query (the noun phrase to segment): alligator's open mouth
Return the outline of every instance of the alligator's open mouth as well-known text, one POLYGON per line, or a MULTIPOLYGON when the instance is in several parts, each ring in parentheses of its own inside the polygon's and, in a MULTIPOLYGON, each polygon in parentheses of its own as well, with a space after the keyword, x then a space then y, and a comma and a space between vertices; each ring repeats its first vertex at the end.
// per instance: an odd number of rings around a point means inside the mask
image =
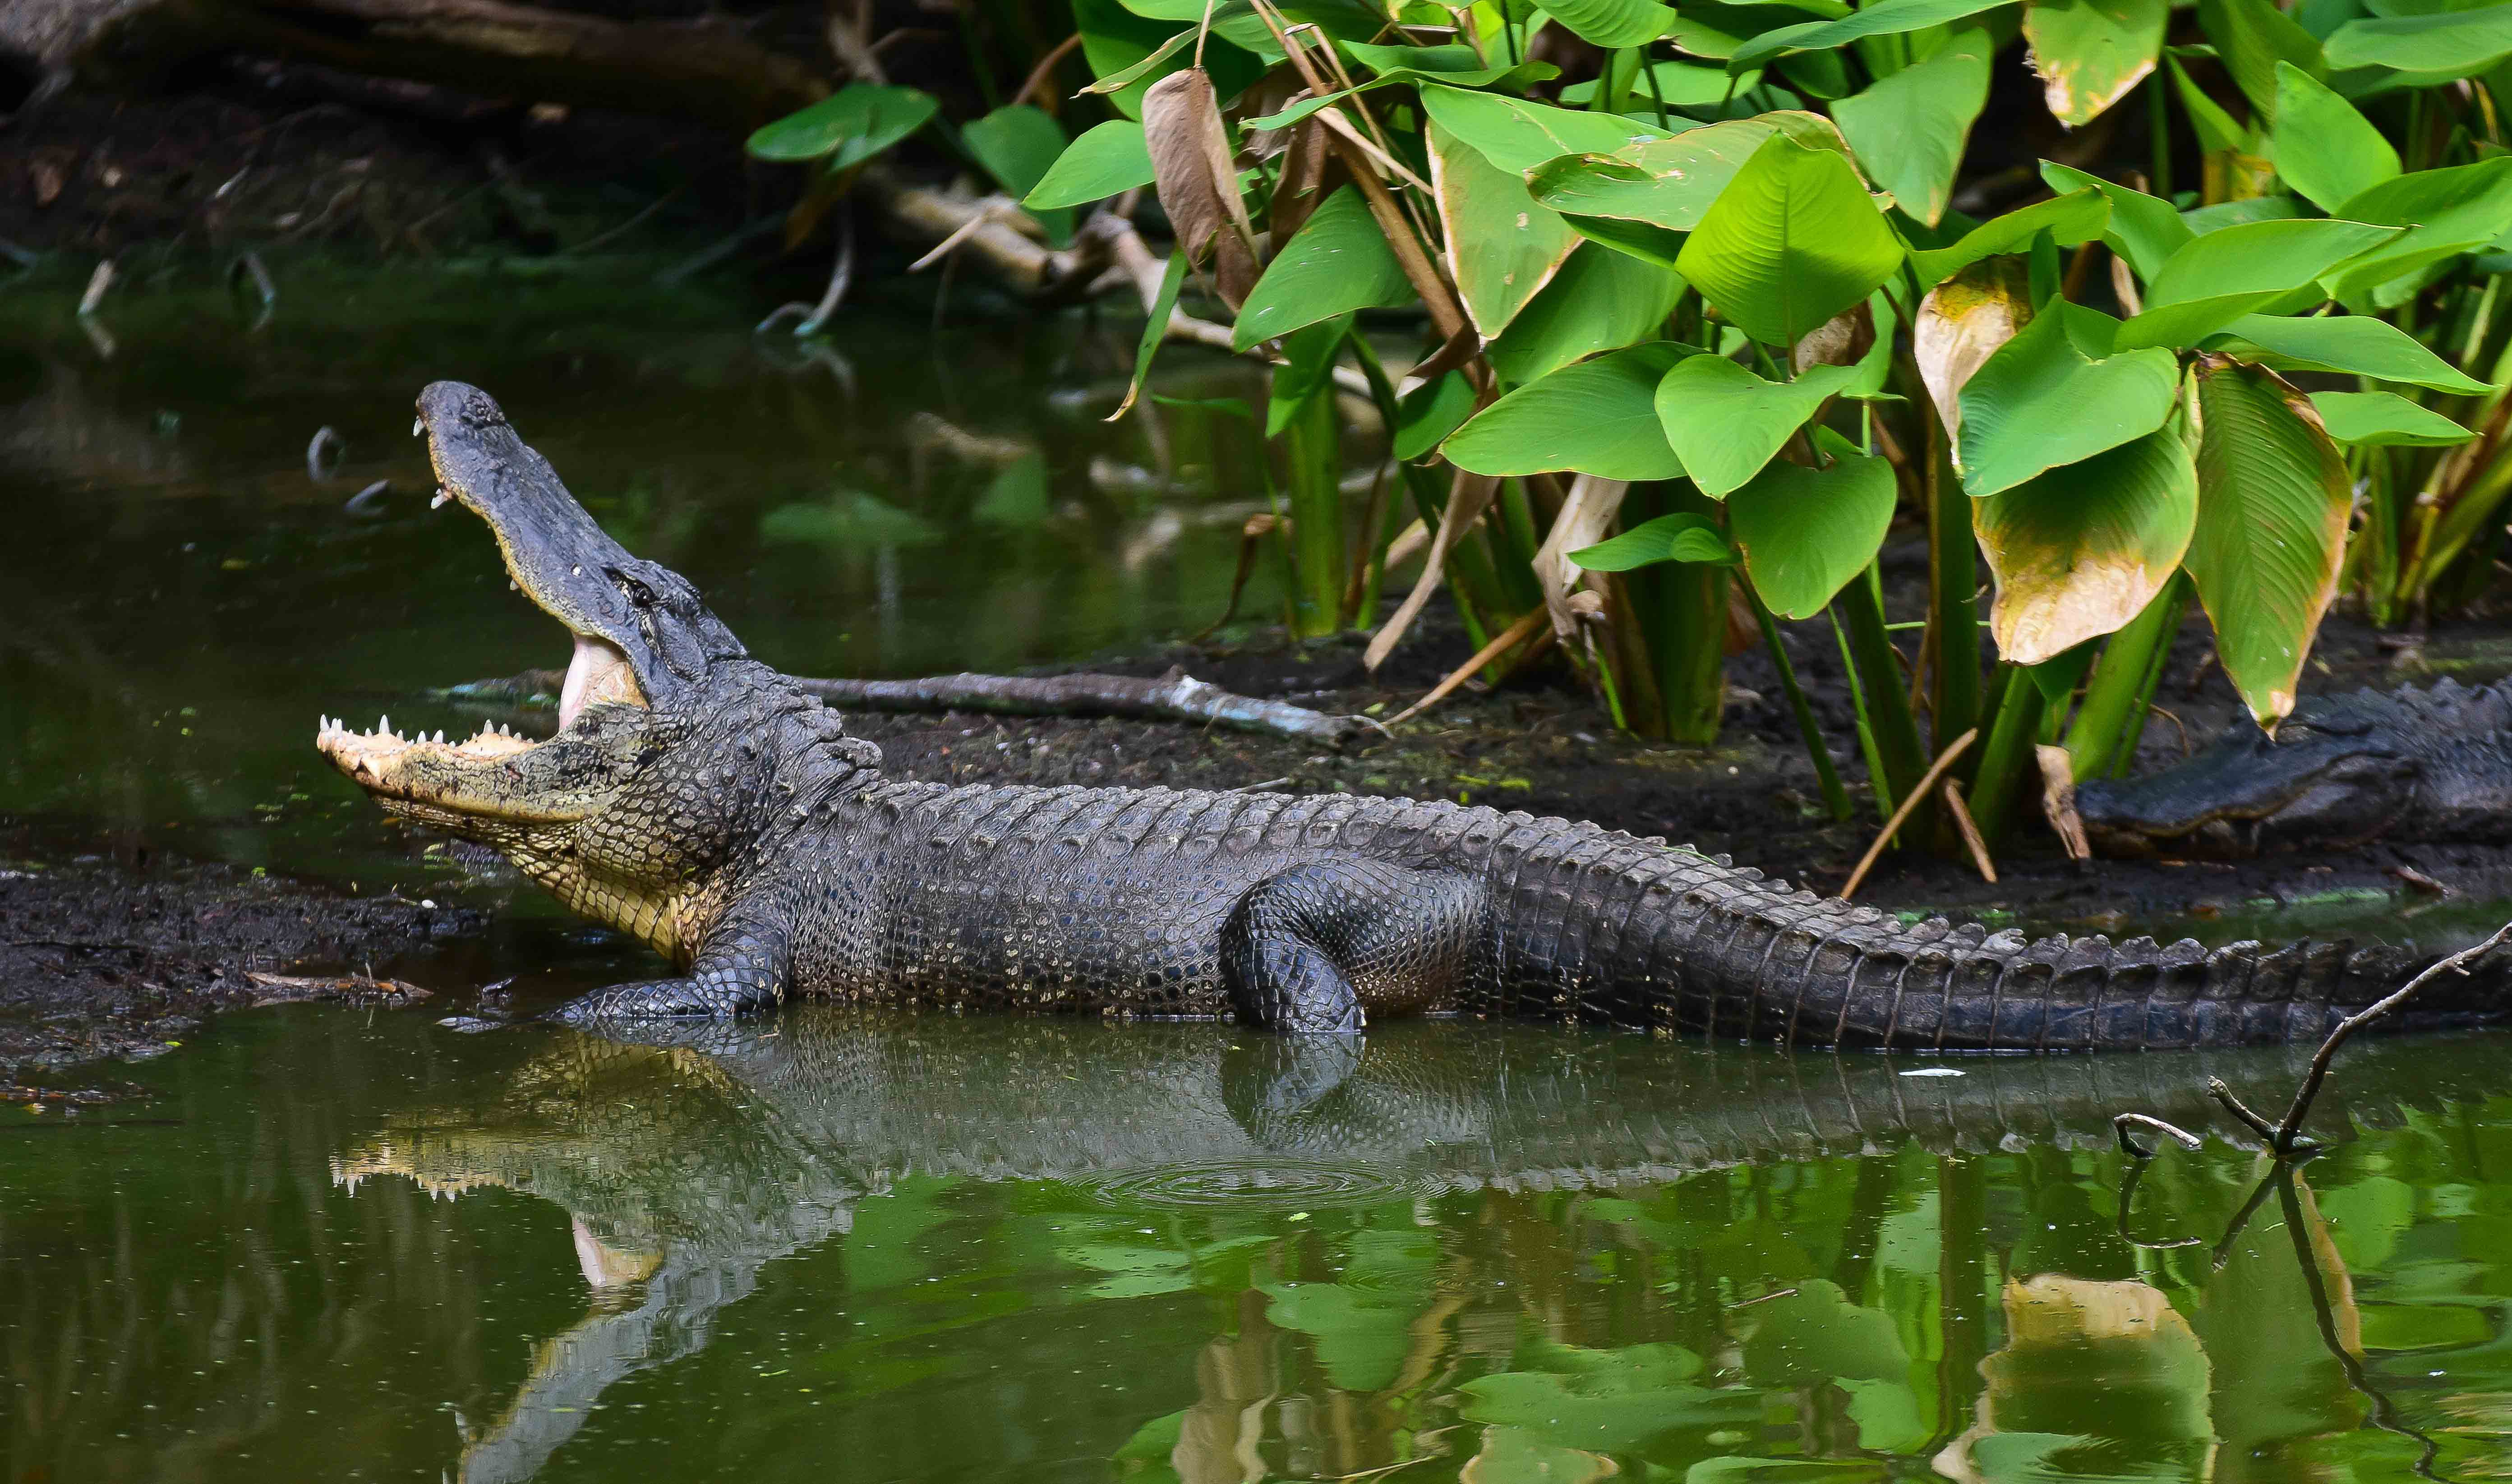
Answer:
MULTIPOLYGON (((566 628, 573 644, 561 691, 557 741, 570 736, 587 708, 601 704, 649 707, 648 692, 625 644, 644 646, 614 577, 628 555, 585 515, 541 457, 523 444, 487 394, 457 383, 438 382, 422 392, 413 433, 424 436, 439 487, 432 509, 456 500, 482 518, 495 534, 512 585, 566 628)), ((341 720, 325 717, 318 727, 317 746, 342 772, 379 799, 456 813, 537 821, 576 817, 564 803, 530 801, 517 786, 516 760, 543 746, 491 722, 464 741, 449 742, 443 732, 403 737, 386 717, 371 731, 351 731, 341 720)))

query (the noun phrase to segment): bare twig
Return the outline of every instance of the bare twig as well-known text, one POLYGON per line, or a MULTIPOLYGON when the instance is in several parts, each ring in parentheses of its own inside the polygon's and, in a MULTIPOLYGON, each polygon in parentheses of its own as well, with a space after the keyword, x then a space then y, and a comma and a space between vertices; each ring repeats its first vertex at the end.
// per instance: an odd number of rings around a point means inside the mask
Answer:
POLYGON ((1943 750, 1889 819, 1881 832, 1859 862, 1838 896, 1844 901, 1854 894, 1879 858, 1886 845, 1897 834, 1921 801, 1927 799, 1946 770, 1978 737, 1980 728, 1974 727, 1961 734, 1943 750))
POLYGON ((1984 840, 1967 806, 1957 780, 1947 778, 1942 786, 1941 792, 1948 812, 1977 869, 1987 883, 1996 884, 1998 878, 1984 840))
POLYGON ((1056 66, 1081 45, 1082 35, 1078 30, 1044 56, 1037 64, 1020 89, 1009 101, 1013 104, 1022 103, 1037 94, 1040 106, 1051 112, 1055 101, 1051 76, 1056 66))
POLYGON ((2113 1118, 2114 1131, 2122 1152, 2140 1161, 2152 1159, 2157 1150, 2137 1143, 2129 1133, 2131 1125, 2149 1128, 2174 1140, 2189 1151, 2195 1152, 2204 1146, 2201 1138, 2167 1121, 2147 1114, 2130 1113, 2118 1114, 2113 1118))
POLYGON ((854 256, 855 239, 851 211, 846 203, 838 206, 840 245, 828 286, 820 301, 815 306, 793 302, 779 306, 756 326, 754 333, 765 333, 789 316, 798 315, 802 317, 794 332, 796 337, 805 337, 817 333, 842 305, 850 283, 854 256))
POLYGON ((2208 1091, 2216 1100, 2238 1119, 2266 1141, 2281 1153, 2286 1151, 2277 1147, 2277 1127, 2241 1101, 2221 1078, 2209 1078, 2208 1091))
POLYGON ((1444 699, 1481 668, 1542 628, 1549 634, 1549 609, 1533 608, 1488 644, 1472 658, 1452 672, 1420 700, 1388 721, 1391 725, 1409 720, 1444 699))
POLYGON ((2512 921, 2508 921, 2480 943, 2447 957, 2424 969, 2395 993, 2340 1022, 2324 1040, 2281 1123, 2271 1130, 2275 1151, 2281 1155, 2292 1152, 2301 1125, 2339 1047, 2360 1030, 2389 1014, 2444 973, 2466 974, 2468 965, 2512 937, 2512 921))

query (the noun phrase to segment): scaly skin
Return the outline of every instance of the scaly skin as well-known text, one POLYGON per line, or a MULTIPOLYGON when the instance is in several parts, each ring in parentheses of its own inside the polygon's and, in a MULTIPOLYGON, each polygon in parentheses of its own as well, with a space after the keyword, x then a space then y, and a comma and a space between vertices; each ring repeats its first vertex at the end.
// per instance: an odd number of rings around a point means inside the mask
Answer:
POLYGON ((2433 686, 2304 698, 2271 740, 2247 715, 2234 721, 2208 750, 2175 767, 2126 783, 2087 782, 2077 792, 2077 804, 2095 846, 2105 854, 2246 856, 2267 851, 2347 849, 2376 839, 2499 841, 2512 836, 2512 694, 2502 685, 2468 688, 2447 679, 2433 686))
MULTIPOLYGON (((1826 1045, 2067 1050, 2201 1046, 2316 1037, 2416 964, 2413 952, 2334 944, 2276 951, 2022 936, 1936 921, 1908 926, 1873 909, 1817 897, 1720 859, 1589 824, 1408 800, 1171 791, 951 787, 884 779, 876 748, 846 737, 839 718, 741 648, 678 574, 629 557, 596 527, 483 393, 442 382, 421 395, 421 421, 446 488, 493 527, 519 587, 577 636, 560 734, 535 747, 491 734, 451 746, 324 726, 320 746, 390 811, 496 845, 574 909, 635 934, 673 960, 681 976, 602 989, 564 1008, 566 1019, 733 1015, 804 992, 848 1000, 1161 1016, 1220 1015, 1289 1032, 1356 1033, 1371 1015, 1423 1010, 1574 1018, 1728 1037, 1826 1045)), ((2415 1024, 2466 1020, 2503 1007, 2492 969, 2418 1003, 2415 1024)))

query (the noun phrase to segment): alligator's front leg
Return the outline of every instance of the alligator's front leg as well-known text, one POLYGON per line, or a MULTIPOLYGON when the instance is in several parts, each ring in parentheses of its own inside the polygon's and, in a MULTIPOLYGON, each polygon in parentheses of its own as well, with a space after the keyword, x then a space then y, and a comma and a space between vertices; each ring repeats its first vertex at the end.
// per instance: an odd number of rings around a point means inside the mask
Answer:
POLYGON ((1295 866, 1261 880, 1239 900, 1223 926, 1220 948, 1220 975, 1238 1020, 1270 1030, 1335 1035, 1358 1034, 1365 1026, 1365 1006, 1378 989, 1416 1002, 1437 998, 1466 973, 1481 918, 1482 899, 1478 884, 1464 876, 1365 860, 1329 860, 1295 866))
POLYGON ((549 1011, 546 1018, 577 1026, 607 1021, 669 1018, 725 1018, 776 1005, 783 999, 791 965, 789 938, 783 929, 759 923, 736 921, 724 924, 700 948, 687 976, 617 984, 591 991, 549 1011))

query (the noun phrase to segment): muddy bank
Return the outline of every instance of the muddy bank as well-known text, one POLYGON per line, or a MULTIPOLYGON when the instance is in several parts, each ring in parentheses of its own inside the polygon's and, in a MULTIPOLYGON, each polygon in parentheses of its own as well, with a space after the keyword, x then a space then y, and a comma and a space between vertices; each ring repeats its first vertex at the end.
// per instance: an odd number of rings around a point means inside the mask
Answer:
MULTIPOLYGON (((895 774, 959 783, 1230 788, 1441 797, 1533 813, 1587 818, 1725 854, 1822 891, 1837 890, 1875 831, 1856 757, 1842 756, 1863 812, 1848 826, 1830 823, 1766 659, 1756 652, 1733 660, 1727 735, 1717 749, 1684 749, 1615 735, 1601 708, 1555 671, 1490 692, 1468 691, 1393 736, 1374 733, 1340 753, 1279 738, 1119 720, 854 714, 849 729, 881 744, 895 774)), ((537 896, 482 851, 411 838, 410 859, 437 862, 382 894, 259 877, 232 869, 70 860, 58 828, 39 838, 22 826, 3 840, 18 858, 0 884, 0 1070, 51 1069, 98 1058, 156 1055, 210 1014, 269 997, 247 971, 367 970, 409 977, 439 992, 428 1013, 468 1009, 481 987, 523 970, 510 1010, 527 1012, 583 987, 585 976, 532 972, 491 942, 491 927, 537 896)), ((1999 846, 1993 885, 1967 865, 1908 851, 1890 852, 1860 896, 1897 911, 1947 910, 2042 931, 2191 934, 2212 942, 2325 935, 2453 945, 2488 927, 2512 890, 2512 850, 2388 840, 2343 855, 2221 862, 2069 862, 2035 821, 1999 846)), ((1154 676, 1173 666, 1233 690, 1341 714, 1393 715, 1469 652, 1453 620, 1436 619, 1374 679, 1363 671, 1358 639, 1297 647, 1266 632, 1242 642, 1099 659, 1079 667, 1154 676)), ((2313 679, 2325 690, 2452 674, 2474 682, 2512 671, 2512 643, 2494 623, 2438 631, 2409 673, 2378 636, 2341 617, 2322 637, 2313 679)), ((2204 624, 2194 618, 2183 635, 2144 740, 2139 769, 2166 765, 2232 720, 2238 701, 2205 655, 2204 624)), ((1834 738, 1852 735, 1844 682, 1827 628, 1790 628, 1792 656, 1834 738)), ((545 732, 547 712, 426 709, 425 686, 452 677, 417 676, 392 710, 452 726, 491 714, 545 732)), ((347 790, 307 751, 307 789, 347 790)), ((608 934, 576 935, 620 955, 608 934)))

